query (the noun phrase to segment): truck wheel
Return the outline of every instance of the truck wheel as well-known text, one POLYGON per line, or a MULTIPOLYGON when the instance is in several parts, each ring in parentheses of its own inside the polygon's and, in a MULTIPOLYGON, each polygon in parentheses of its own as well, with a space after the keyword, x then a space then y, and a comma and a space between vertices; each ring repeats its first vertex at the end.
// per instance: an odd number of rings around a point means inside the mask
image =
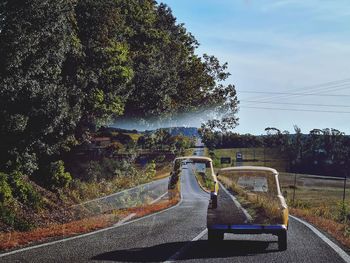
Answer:
POLYGON ((208 230, 208 241, 212 242, 213 241, 222 241, 224 238, 224 233, 215 231, 216 230, 208 230))
POLYGON ((278 234, 278 249, 281 251, 283 251, 287 249, 287 231, 284 231, 278 234))

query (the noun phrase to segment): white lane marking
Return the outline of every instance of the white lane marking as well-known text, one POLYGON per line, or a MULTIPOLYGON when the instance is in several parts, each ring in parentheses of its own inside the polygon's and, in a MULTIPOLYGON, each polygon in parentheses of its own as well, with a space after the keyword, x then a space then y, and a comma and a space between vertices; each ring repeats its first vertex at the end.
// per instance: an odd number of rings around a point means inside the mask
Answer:
POLYGON ((246 217, 248 221, 252 221, 252 217, 250 215, 247 211, 248 210, 244 209, 235 197, 220 183, 222 182, 219 182, 220 187, 228 194, 238 208, 242 210, 246 217))
POLYGON ((174 254, 170 257, 163 263, 167 263, 174 262, 180 257, 180 255, 185 253, 190 247, 192 245, 191 242, 196 241, 197 241, 202 238, 206 233, 207 235, 207 229, 205 229, 194 238, 190 241, 184 246, 174 254))
POLYGON ((303 220, 294 216, 290 215, 290 217, 303 224, 309 228, 311 230, 322 240, 330 246, 345 262, 350 263, 350 256, 342 249, 317 229, 315 227, 303 220))
POLYGON ((84 234, 59 240, 46 243, 38 245, 27 247, 9 252, 1 254, 0 253, 0 258, 4 257, 18 253, 34 249, 48 246, 73 240, 85 237, 103 232, 116 228, 130 224, 135 222, 140 221, 145 219, 165 212, 173 209, 177 207, 182 204, 183 200, 183 197, 181 189, 181 184, 180 186, 180 200, 176 205, 155 213, 147 215, 143 217, 132 220, 119 225, 116 225, 84 234))
POLYGON ((166 192, 160 196, 152 201, 152 202, 149 203, 152 204, 153 204, 157 202, 165 196, 168 192, 166 192))
POLYGON ((135 213, 131 213, 133 214, 130 214, 115 224, 113 225, 115 226, 117 226, 121 225, 132 218, 137 214, 135 213))

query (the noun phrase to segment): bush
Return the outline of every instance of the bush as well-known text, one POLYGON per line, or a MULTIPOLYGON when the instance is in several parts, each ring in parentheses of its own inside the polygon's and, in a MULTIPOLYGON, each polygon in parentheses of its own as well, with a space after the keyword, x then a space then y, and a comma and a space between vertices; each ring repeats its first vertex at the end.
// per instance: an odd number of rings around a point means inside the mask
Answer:
POLYGON ((119 176, 119 169, 123 169, 124 163, 124 161, 117 161, 113 159, 104 158, 100 161, 92 161, 88 162, 87 166, 85 169, 84 175, 84 180, 88 181, 89 182, 96 182, 105 179, 109 180, 119 176))
POLYGON ((349 208, 346 204, 345 202, 339 202, 337 205, 338 209, 337 209, 338 211, 336 220, 339 222, 344 223, 348 222, 347 221, 347 216, 349 213, 349 208))
POLYGON ((8 175, 3 173, 0 173, 0 203, 4 204, 8 202, 12 197, 12 192, 10 187, 7 181, 8 179, 8 175))
POLYGON ((50 175, 50 186, 52 189, 63 188, 67 187, 72 180, 71 174, 69 172, 65 172, 64 162, 62 160, 58 160, 60 161, 52 162, 50 165, 49 171, 50 175))
POLYGON ((34 226, 34 224, 29 222, 28 221, 18 217, 16 215, 12 210, 5 206, 1 205, 0 206, 0 220, 5 224, 11 227, 15 229, 13 230, 23 231, 27 231, 33 228, 34 226))
POLYGON ((156 164, 154 160, 152 161, 146 165, 145 175, 147 179, 152 179, 156 174, 156 164))
POLYGON ((23 175, 19 172, 13 172, 8 178, 8 180, 9 184, 12 189, 12 193, 15 198, 19 201, 34 208, 39 208, 41 205, 42 198, 41 198, 40 194, 36 191, 32 185, 24 180, 23 175))
POLYGON ((118 166, 116 168, 114 172, 115 176, 119 178, 124 177, 134 177, 139 175, 137 170, 134 165, 130 162, 125 160, 118 162, 118 166))

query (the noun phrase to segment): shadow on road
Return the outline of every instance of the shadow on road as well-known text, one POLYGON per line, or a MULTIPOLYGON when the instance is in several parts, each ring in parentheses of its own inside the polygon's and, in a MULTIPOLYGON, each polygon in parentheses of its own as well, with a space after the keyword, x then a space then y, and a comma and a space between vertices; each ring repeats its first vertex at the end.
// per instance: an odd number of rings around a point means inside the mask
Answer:
POLYGON ((277 243, 274 241, 242 241, 228 240, 214 244, 209 243, 207 240, 199 240, 201 241, 190 242, 179 242, 167 243, 150 247, 128 249, 112 251, 98 255, 91 259, 94 260, 132 262, 156 262, 165 261, 183 247, 189 245, 186 250, 186 252, 181 255, 179 259, 185 260, 188 259, 224 258, 239 256, 244 256, 256 254, 262 254, 276 252, 279 250, 275 249, 267 249, 270 243, 277 243))

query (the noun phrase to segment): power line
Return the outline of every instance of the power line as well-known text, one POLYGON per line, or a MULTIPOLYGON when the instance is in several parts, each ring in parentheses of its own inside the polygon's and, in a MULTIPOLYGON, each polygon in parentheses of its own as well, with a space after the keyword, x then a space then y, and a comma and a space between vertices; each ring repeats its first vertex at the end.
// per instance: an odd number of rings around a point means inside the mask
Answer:
POLYGON ((277 108, 259 107, 243 106, 241 108, 259 109, 270 110, 290 111, 305 112, 323 113, 335 113, 350 114, 350 110, 349 112, 345 111, 332 111, 318 110, 300 109, 295 109, 277 108))
POLYGON ((288 95, 305 96, 314 96, 331 97, 350 97, 350 95, 348 94, 326 94, 308 93, 298 93, 280 92, 273 92, 265 91, 267 92, 259 91, 238 91, 238 93, 246 93, 261 94, 265 94, 282 95, 288 95))
POLYGON ((350 105, 344 105, 326 104, 321 104, 297 103, 275 102, 271 101, 254 101, 244 100, 240 100, 240 102, 252 103, 267 104, 285 105, 289 105, 304 106, 309 106, 326 107, 341 107, 350 108, 350 105))
MULTIPOLYGON (((350 83, 349 84, 350 79, 342 79, 344 80, 333 81, 306 87, 289 90, 292 92, 304 91, 306 90, 314 92, 319 91, 333 91, 348 88, 350 83)), ((277 98, 275 99, 289 97, 285 95, 273 95, 275 96, 270 96, 261 98, 254 96, 256 97, 248 98, 249 99, 255 99, 253 100, 260 99, 272 99, 277 98)))
MULTIPOLYGON (((349 89, 350 87, 349 85, 350 83, 346 83, 346 84, 337 85, 337 86, 324 87, 315 89, 315 88, 308 90, 307 88, 306 90, 313 93, 318 92, 325 92, 336 91, 340 90, 349 89)), ((279 99, 295 97, 301 96, 303 95, 293 95, 287 94, 289 95, 273 95, 261 97, 257 97, 255 96, 255 99, 262 100, 267 99, 279 99)), ((247 98, 250 99, 254 99, 254 98, 247 98)), ((293 89, 292 91, 289 92, 293 92, 293 89)), ((304 94, 305 92, 301 93, 304 94)))

